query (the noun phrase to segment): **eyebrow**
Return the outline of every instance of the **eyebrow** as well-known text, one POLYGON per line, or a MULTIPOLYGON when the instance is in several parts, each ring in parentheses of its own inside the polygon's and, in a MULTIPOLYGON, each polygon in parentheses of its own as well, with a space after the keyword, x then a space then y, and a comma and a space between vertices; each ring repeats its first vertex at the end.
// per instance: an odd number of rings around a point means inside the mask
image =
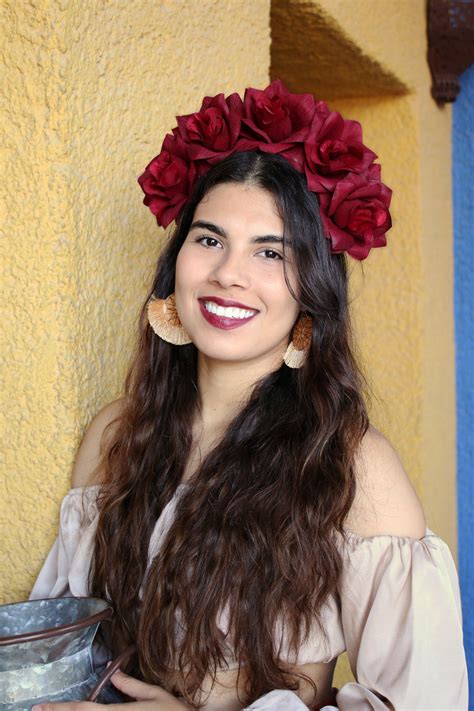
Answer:
MULTIPOLYGON (((199 220, 193 222, 191 225, 190 230, 197 228, 207 230, 216 234, 225 239, 228 239, 228 234, 223 228, 206 221, 199 220)), ((250 241, 254 244, 271 243, 283 244, 283 236, 267 234, 269 235, 254 236, 250 241)), ((285 237, 285 242, 287 245, 291 245, 291 240, 285 237)))

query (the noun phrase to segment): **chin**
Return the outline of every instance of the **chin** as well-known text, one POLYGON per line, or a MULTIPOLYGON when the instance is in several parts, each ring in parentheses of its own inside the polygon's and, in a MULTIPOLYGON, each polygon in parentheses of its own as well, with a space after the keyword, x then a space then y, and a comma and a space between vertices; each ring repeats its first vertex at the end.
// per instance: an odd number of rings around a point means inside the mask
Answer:
POLYGON ((214 350, 204 349, 197 348, 200 355, 204 357, 215 361, 230 362, 238 362, 252 359, 254 356, 246 354, 240 354, 235 352, 235 350, 232 352, 223 352, 222 349, 218 350, 214 350))
POLYGON ((259 356, 250 350, 239 349, 234 345, 230 345, 226 348, 223 348, 222 345, 211 348, 208 342, 201 347, 198 342, 194 341, 194 342, 199 354, 204 357, 215 361, 232 362, 251 360, 259 356))

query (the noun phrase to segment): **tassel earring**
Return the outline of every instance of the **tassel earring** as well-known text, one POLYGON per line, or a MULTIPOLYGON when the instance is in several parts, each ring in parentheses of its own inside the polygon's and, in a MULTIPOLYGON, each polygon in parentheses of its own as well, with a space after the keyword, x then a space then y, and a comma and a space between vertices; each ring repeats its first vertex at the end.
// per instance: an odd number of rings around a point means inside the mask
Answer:
POLYGON ((287 366, 291 368, 300 368, 303 364, 309 351, 312 333, 312 317, 301 313, 293 329, 292 338, 283 357, 287 366))
POLYGON ((153 297, 149 300, 147 312, 150 325, 155 333, 161 338, 167 342, 176 345, 183 345, 193 342, 182 325, 177 312, 174 292, 165 299, 157 299, 153 297))

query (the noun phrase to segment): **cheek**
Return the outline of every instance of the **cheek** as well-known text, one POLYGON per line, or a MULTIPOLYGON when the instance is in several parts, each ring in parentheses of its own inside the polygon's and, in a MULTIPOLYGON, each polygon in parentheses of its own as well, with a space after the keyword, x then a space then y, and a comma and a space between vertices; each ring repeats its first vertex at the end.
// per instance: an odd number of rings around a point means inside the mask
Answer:
POLYGON ((177 256, 176 265, 176 275, 177 279, 183 277, 188 269, 190 261, 189 256, 189 251, 185 243, 181 248, 177 256))
POLYGON ((178 255, 176 263, 176 290, 181 291, 190 286, 198 279, 200 272, 200 264, 191 250, 184 244, 178 255))
POLYGON ((192 278, 192 273, 190 273, 190 260, 187 259, 186 251, 182 248, 177 257, 175 273, 175 286, 174 290, 176 302, 176 306, 178 310, 178 314, 183 314, 183 308, 186 298, 185 296, 187 287, 188 287, 192 278))
MULTIPOLYGON (((297 277, 294 266, 292 264, 287 267, 286 271, 287 279, 289 283, 293 293, 296 297, 296 299, 300 299, 300 290, 299 281, 297 277)), ((288 292, 291 298, 295 301, 292 295, 288 292)), ((285 281, 285 285, 288 291, 288 287, 285 281)))
MULTIPOLYGON (((261 287, 265 292, 269 301, 290 314, 299 312, 299 305, 297 301, 290 292, 286 283, 284 273, 282 272, 275 279, 275 274, 269 275, 260 275, 259 283, 261 287)), ((298 289, 294 279, 288 275, 290 285, 297 297, 298 295, 298 289)))
MULTIPOLYGON (((280 300, 282 312, 285 314, 285 319, 290 328, 293 326, 301 310, 299 303, 290 292, 287 284, 284 275, 283 273, 280 286, 280 300)), ((299 296, 299 288, 296 279, 289 273, 287 273, 289 283, 293 292, 298 299, 299 296)))

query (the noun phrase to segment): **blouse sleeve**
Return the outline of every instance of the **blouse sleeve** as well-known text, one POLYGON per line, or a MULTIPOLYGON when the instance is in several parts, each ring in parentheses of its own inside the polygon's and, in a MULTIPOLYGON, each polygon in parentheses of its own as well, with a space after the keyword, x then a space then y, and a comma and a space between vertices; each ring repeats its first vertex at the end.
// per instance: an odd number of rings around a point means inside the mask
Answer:
POLYGON ((66 596, 88 596, 87 580, 92 553, 94 536, 98 517, 96 502, 99 485, 93 486, 73 488, 66 495, 61 503, 59 530, 58 535, 48 555, 30 594, 30 599, 37 599, 66 596))
POLYGON ((343 554, 345 562, 339 590, 342 624, 350 665, 356 681, 343 686, 336 695, 337 707, 340 711, 385 711, 392 708, 396 711, 468 711, 467 669, 463 645, 461 605, 457 572, 448 545, 428 528, 423 539, 385 535, 365 539, 349 531, 343 554))

